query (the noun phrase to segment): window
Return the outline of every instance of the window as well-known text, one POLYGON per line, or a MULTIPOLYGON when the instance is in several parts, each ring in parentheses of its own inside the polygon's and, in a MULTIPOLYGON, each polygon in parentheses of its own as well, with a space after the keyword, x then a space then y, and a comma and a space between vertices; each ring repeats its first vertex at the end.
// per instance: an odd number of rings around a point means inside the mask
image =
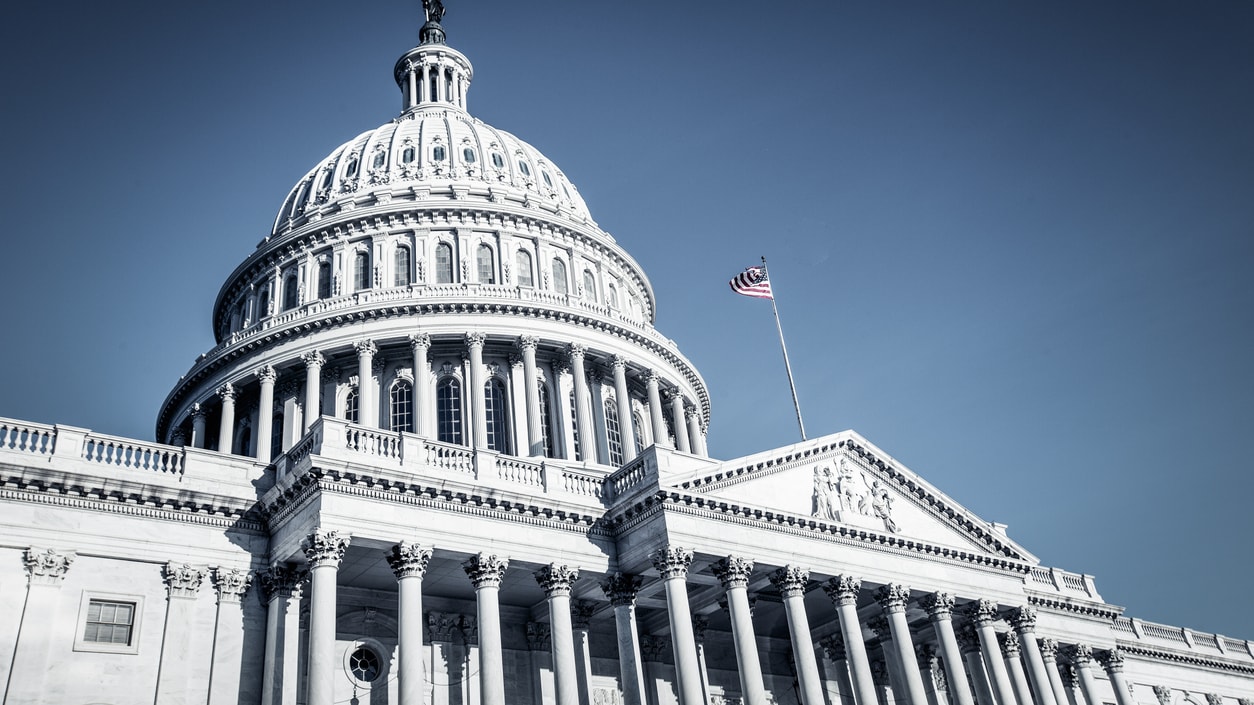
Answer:
POLYGON ((531 171, 529 165, 524 161, 520 159, 518 163, 519 168, 522 174, 529 177, 531 175, 531 171))
POLYGON ((284 278, 283 307, 284 310, 290 310, 297 307, 299 302, 299 287, 297 281, 297 277, 295 273, 290 273, 284 278))
POLYGON ((478 279, 479 283, 491 284, 495 284, 495 275, 494 257, 492 249, 488 244, 480 244, 477 249, 476 256, 478 279))
POLYGON ((356 649, 349 657, 349 669, 355 679, 362 682, 369 683, 378 679, 382 671, 381 661, 372 649, 363 646, 356 649))
POLYGON ((597 301, 596 288, 596 282, 595 277, 590 270, 585 270, 583 274, 583 285, 585 297, 594 303, 597 301))
POLYGON ((618 308, 619 303, 618 300, 618 295, 616 287, 613 283, 608 284, 607 304, 613 308, 618 308))
POLYGON ((504 168, 505 164, 503 156, 499 153, 493 152, 491 156, 492 165, 498 169, 504 168))
POLYGON ((357 175, 358 167, 358 158, 354 155, 350 160, 346 169, 346 178, 353 178, 357 175))
POLYGON ((632 413, 634 442, 636 455, 639 455, 645 448, 642 432, 643 426, 643 420, 641 416, 637 411, 632 413))
POLYGON ((416 157, 416 151, 413 146, 407 146, 402 150, 401 159, 402 163, 408 164, 413 162, 416 157))
POLYGON ((578 423, 577 405, 574 390, 569 393, 569 406, 574 449, 574 460, 581 461, 584 459, 580 437, 580 431, 578 423))
POLYGON ((275 413, 272 420, 271 451, 270 457, 272 461, 283 453, 283 427, 284 417, 282 413, 275 413))
POLYGON ((369 261, 369 254, 364 251, 360 251, 355 254, 354 276, 355 290, 362 290, 369 289, 371 285, 371 276, 369 261))
POLYGON ((269 315, 270 300, 269 287, 268 285, 263 288, 258 305, 258 319, 269 315))
POLYGON ((547 388, 544 382, 537 380, 542 447, 544 456, 551 458, 555 457, 552 439, 552 417, 547 388))
POLYGON ((532 259, 530 253, 525 250, 519 250, 516 254, 516 267, 518 282, 519 286, 525 286, 530 287, 534 286, 534 281, 532 269, 532 259))
POLYGON ((395 249, 394 256, 394 286, 401 287, 410 285, 411 254, 410 249, 406 246, 399 246, 395 249))
POLYGON ((413 420, 414 416, 413 395, 413 386, 408 382, 402 380, 395 383, 390 394, 390 427, 392 431, 414 432, 413 420))
POLYGON ((330 298, 331 294, 332 278, 330 262, 320 262, 318 270, 318 299, 330 298))
POLYGON ((436 248, 435 254, 436 268, 436 283, 453 283, 453 265, 452 246, 446 243, 440 243, 436 248))
POLYGON ((332 183, 333 175, 333 171, 329 169, 323 173, 325 174, 322 179, 320 189, 325 190, 330 188, 332 183))
POLYGON ((511 450, 508 434, 508 428, 505 391, 500 379, 492 378, 484 385, 485 400, 484 409, 486 417, 487 435, 487 449, 510 454, 511 450))
POLYGON ((477 159, 477 155, 474 149, 468 147, 463 149, 463 159, 466 163, 470 164, 475 163, 477 159))
POLYGON ((444 161, 446 157, 446 151, 444 147, 440 145, 438 145, 433 148, 432 156, 433 154, 433 160, 439 162, 444 161))
POLYGON ((555 258, 552 263, 552 269, 553 289, 558 293, 564 295, 568 293, 568 285, 566 271, 566 267, 562 260, 555 258))
POLYGON ((384 151, 378 151, 375 155, 372 164, 372 168, 379 169, 383 167, 385 163, 386 157, 384 151))
POLYGON ((460 384, 454 377, 446 377, 438 383, 436 396, 437 406, 437 424, 438 440, 446 443, 463 444, 461 416, 460 384))
POLYGON ((616 401, 611 397, 605 399, 604 406, 605 421, 610 465, 621 466, 623 462, 623 454, 622 441, 616 401))
POLYGON ((541 174, 544 182, 548 187, 552 188, 553 184, 550 176, 547 171, 542 171, 541 174))
POLYGON ((351 423, 357 423, 359 419, 359 398, 357 389, 354 386, 348 393, 345 398, 345 419, 351 423))
POLYGON ((74 651, 83 651, 137 654, 140 629, 140 621, 143 611, 143 597, 92 592, 84 592, 82 599, 74 647, 74 651))

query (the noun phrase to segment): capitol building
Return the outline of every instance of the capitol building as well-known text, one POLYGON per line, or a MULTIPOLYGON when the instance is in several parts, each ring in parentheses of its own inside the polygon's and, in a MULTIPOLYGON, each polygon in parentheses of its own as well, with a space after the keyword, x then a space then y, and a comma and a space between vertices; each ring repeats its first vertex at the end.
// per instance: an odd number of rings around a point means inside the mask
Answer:
POLYGON ((575 705, 1254 705, 1254 642, 1139 620, 1101 598, 1095 578, 1048 564, 852 430, 725 461, 708 455, 711 397, 698 368, 654 325, 656 302, 650 280, 624 244, 598 226, 577 188, 560 168, 524 140, 475 118, 468 109, 473 63, 447 42, 440 3, 430 1, 418 44, 395 61, 399 115, 345 142, 311 167, 280 203, 269 235, 225 278, 210 315, 215 342, 177 382, 158 411, 155 443, 81 429, 0 418, 0 596, 10 609, 0 624, 0 702, 6 705, 234 704, 575 705))

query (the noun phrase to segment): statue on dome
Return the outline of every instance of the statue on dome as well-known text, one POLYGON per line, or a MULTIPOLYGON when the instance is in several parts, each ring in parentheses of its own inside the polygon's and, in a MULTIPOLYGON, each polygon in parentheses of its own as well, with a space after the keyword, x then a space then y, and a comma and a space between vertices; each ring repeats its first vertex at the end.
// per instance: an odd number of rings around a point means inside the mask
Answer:
POLYGON ((443 18, 445 11, 442 0, 423 0, 422 4, 428 21, 430 22, 439 23, 443 18))

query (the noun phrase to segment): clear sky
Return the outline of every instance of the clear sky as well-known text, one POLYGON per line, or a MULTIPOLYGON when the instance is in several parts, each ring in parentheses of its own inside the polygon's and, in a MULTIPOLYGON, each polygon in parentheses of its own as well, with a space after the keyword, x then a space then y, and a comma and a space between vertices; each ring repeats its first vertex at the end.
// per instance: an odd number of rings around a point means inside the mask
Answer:
MULTIPOLYGON (((657 324, 703 372, 714 400, 711 453, 726 459, 798 440, 769 303, 732 295, 726 280, 764 254, 769 260, 810 436, 854 428, 985 519, 998 522, 1046 564, 1095 575, 1102 596, 1140 618, 1254 639, 1252 468, 1248 447, 1254 436, 1254 2, 741 2, 446 0, 448 41, 475 63, 470 112, 538 147, 578 185, 594 216, 645 267, 659 299, 657 324)), ((417 41, 419 1, 130 2, 17 3, 0 26, 2 169, 0 415, 151 439, 157 407, 174 383, 212 343, 208 316, 219 285, 265 235, 288 188, 331 149, 399 113, 392 62, 417 41)))

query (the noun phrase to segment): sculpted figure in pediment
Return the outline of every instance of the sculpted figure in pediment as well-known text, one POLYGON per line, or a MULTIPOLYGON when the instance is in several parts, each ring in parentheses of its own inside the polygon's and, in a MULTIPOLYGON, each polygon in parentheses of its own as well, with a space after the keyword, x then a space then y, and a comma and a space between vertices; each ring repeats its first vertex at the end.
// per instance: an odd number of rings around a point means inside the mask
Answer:
POLYGON ((836 487, 831 468, 827 466, 815 466, 814 473, 813 516, 829 520, 838 520, 837 508, 835 504, 836 487))
POLYGON ((856 475, 848 465, 846 458, 842 457, 839 461, 837 475, 835 479, 835 484, 841 510, 846 511, 854 511, 856 501, 859 505, 864 502, 864 497, 860 497, 856 491, 856 475))
POLYGON ((874 480, 871 485, 871 507, 875 516, 883 520, 886 530, 896 533, 900 530, 891 517, 892 505, 892 498, 887 489, 881 486, 878 480, 874 480))

